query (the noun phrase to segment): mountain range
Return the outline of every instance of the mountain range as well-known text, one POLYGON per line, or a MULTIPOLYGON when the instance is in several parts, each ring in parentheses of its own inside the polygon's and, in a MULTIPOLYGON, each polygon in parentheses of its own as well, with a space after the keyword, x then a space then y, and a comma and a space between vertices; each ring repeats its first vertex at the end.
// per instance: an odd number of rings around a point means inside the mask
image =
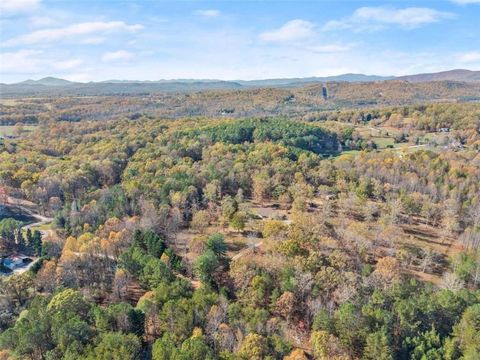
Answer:
POLYGON ((184 79, 149 81, 125 80, 113 80, 83 83, 70 81, 53 77, 47 77, 37 80, 28 80, 12 84, 0 84, 0 96, 29 95, 102 95, 129 94, 136 94, 167 91, 175 91, 179 92, 209 90, 278 87, 294 87, 312 83, 343 82, 350 82, 354 83, 365 82, 400 81, 415 83, 437 81, 480 82, 480 71, 458 69, 448 71, 433 73, 418 74, 398 77, 357 74, 353 73, 324 77, 288 78, 253 80, 241 80, 227 81, 211 79, 184 79))

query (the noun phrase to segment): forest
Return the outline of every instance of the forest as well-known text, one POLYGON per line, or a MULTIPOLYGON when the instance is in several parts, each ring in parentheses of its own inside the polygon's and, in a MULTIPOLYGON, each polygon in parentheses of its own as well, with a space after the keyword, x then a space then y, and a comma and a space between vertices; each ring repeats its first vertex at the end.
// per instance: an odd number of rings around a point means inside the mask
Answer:
POLYGON ((78 122, 88 120, 96 121, 126 118, 137 119, 141 117, 171 119, 190 117, 225 118, 263 117, 269 116, 284 117, 298 119, 322 116, 329 111, 337 111, 407 106, 418 105, 419 108, 433 106, 440 104, 447 106, 461 103, 460 108, 467 104, 477 105, 480 98, 480 86, 478 82, 438 81, 415 83, 406 81, 396 80, 392 81, 351 83, 345 82, 335 82, 302 84, 290 87, 255 87, 244 89, 223 89, 199 91, 152 92, 127 90, 113 94, 91 93, 68 94, 68 89, 61 87, 54 88, 60 93, 53 95, 40 94, 30 97, 10 96, 6 90, 0 87, 2 95, 0 102, 0 126, 20 124, 27 125, 42 123, 51 120, 78 122))
POLYGON ((447 90, 461 96, 464 89, 449 84, 414 84, 398 98, 400 82, 393 82, 378 96, 380 84, 330 84, 326 96, 315 84, 295 89, 258 89, 241 92, 232 90, 143 96, 22 98, 2 103, 0 123, 14 130, 0 141, 0 237, 1 273, 8 255, 27 255, 34 261, 26 270, 0 274, 0 359, 52 359, 255 360, 267 359, 476 360, 480 353, 480 104, 467 101, 409 101, 416 91, 444 96, 447 90), (40 223, 11 217, 1 208, 19 211, 38 218, 40 223))

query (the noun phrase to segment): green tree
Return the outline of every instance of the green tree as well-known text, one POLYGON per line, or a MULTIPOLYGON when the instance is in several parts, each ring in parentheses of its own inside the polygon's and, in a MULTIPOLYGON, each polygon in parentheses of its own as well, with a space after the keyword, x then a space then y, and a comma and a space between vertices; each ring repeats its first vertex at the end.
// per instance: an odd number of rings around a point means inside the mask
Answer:
POLYGON ((247 215, 242 211, 237 211, 232 217, 230 222, 230 226, 234 229, 238 231, 243 231, 247 222, 247 215))
POLYGON ((326 331, 312 331, 310 338, 310 343, 314 357, 318 360, 325 360, 329 359, 330 355, 330 350, 331 338, 330 334, 326 331))
POLYGON ((150 258, 143 253, 141 249, 135 246, 132 246, 126 251, 120 255, 118 265, 119 267, 124 269, 130 273, 133 276, 138 279, 142 275, 143 269, 146 264, 150 258))
POLYGON ((144 327, 144 314, 141 310, 133 308, 130 304, 121 302, 123 303, 112 304, 106 308, 97 306, 93 310, 93 314, 96 329, 102 332, 106 332, 111 331, 115 332, 132 333, 138 336, 143 335, 144 327))
POLYGON ((248 360, 263 360, 268 354, 268 344, 267 339, 262 336, 258 334, 253 333, 249 333, 245 338, 242 343, 238 352, 241 359, 248 360))
POLYGON ((234 198, 228 195, 226 195, 222 200, 221 202, 221 206, 223 222, 227 224, 229 223, 233 216, 237 211, 238 209, 238 205, 234 198))
POLYGON ((166 333, 163 337, 156 340, 153 345, 152 352, 152 360, 173 360, 178 358, 180 354, 178 353, 180 352, 170 334, 166 333))
POLYGON ((183 342, 180 350, 182 358, 192 360, 213 360, 214 358, 212 349, 206 343, 204 338, 201 333, 201 329, 195 329, 193 336, 183 342))
POLYGON ((207 251, 196 259, 194 266, 194 270, 196 275, 204 284, 213 285, 213 274, 217 271, 220 266, 220 263, 218 258, 212 250, 208 249, 207 251))
POLYGON ((42 251, 42 235, 40 231, 36 230, 35 229, 32 235, 29 244, 29 246, 36 256, 40 256, 42 251))
POLYGON ((32 357, 33 353, 40 359, 45 357, 48 351, 52 350, 55 346, 50 332, 51 324, 50 314, 46 311, 47 299, 40 297, 36 297, 30 304, 28 311, 22 313, 13 326, 0 334, 0 349, 9 349, 21 358, 32 357))
POLYGON ((116 332, 110 332, 101 334, 100 341, 93 351, 93 353, 89 358, 97 360, 138 360, 142 359, 141 353, 142 353, 141 343, 138 337, 132 334, 124 334, 116 332))
POLYGON ((49 312, 53 315, 61 315, 67 317, 71 314, 77 314, 81 317, 87 317, 88 313, 90 310, 90 305, 82 295, 78 291, 71 289, 66 289, 53 296, 48 304, 47 308, 49 312))
POLYGON ((51 330, 53 340, 54 340, 57 346, 57 350, 63 354, 67 352, 80 354, 83 351, 84 347, 91 339, 93 335, 93 330, 87 322, 83 320, 77 315, 70 315, 67 319, 62 314, 56 314, 53 318, 51 330))
POLYGON ((22 222, 16 220, 12 218, 7 218, 0 220, 0 246, 7 250, 11 250, 16 246, 16 242, 17 238, 21 235, 22 222))
POLYGON ((142 274, 139 279, 143 286, 151 289, 154 288, 163 282, 169 282, 174 279, 174 275, 164 262, 159 259, 155 258, 149 256, 149 258, 143 267, 142 274))
POLYGON ((459 323, 454 328, 454 338, 457 342, 465 360, 473 360, 480 352, 480 304, 474 304, 465 310, 459 323))
POLYGON ((190 336, 194 327, 193 324, 194 319, 192 303, 187 299, 181 299, 179 300, 171 300, 166 303, 158 315, 158 320, 161 331, 169 333, 177 345, 179 345, 190 336))
POLYGON ((161 257, 166 248, 166 246, 164 240, 160 238, 157 234, 150 230, 149 230, 144 233, 143 238, 143 242, 146 253, 157 258, 161 257))
POLYGON ((226 242, 225 244, 225 239, 223 235, 219 233, 216 233, 209 236, 206 242, 206 248, 212 251, 216 256, 221 258, 226 256, 226 253, 228 249, 226 242))
POLYGON ((26 240, 29 247, 30 247, 30 244, 32 244, 32 232, 30 228, 28 228, 26 232, 26 240))
POLYGON ((362 319, 355 305, 351 303, 343 303, 334 314, 334 320, 336 332, 338 333, 338 337, 342 346, 352 354, 357 353, 362 347, 365 329, 362 326, 362 319))
POLYGON ((191 224, 190 223, 191 228, 201 233, 203 233, 205 230, 210 224, 210 216, 208 211, 206 210, 199 210, 193 214, 191 224))
POLYGON ((408 345, 412 347, 413 349, 410 354, 410 358, 413 360, 440 360, 444 359, 443 349, 442 342, 439 335, 432 325, 432 329, 426 332, 422 333, 418 336, 411 338, 407 338, 405 341, 408 345))
POLYGON ((324 330, 325 331, 330 332, 333 330, 333 326, 332 319, 328 312, 324 309, 320 309, 315 315, 313 320, 312 329, 316 331, 320 330, 324 330))
POLYGON ((363 359, 374 360, 393 360, 392 350, 390 346, 386 332, 383 329, 374 333, 368 335, 366 339, 366 343, 363 354, 363 359))

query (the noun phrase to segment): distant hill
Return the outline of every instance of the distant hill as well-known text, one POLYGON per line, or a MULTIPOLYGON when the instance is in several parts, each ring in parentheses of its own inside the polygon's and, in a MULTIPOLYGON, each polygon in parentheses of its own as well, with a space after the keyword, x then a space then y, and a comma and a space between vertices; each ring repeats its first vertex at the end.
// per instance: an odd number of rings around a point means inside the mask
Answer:
POLYGON ((353 74, 343 74, 338 76, 318 77, 296 78, 273 79, 255 80, 247 81, 237 80, 236 82, 244 86, 264 87, 266 86, 270 87, 281 86, 290 86, 303 85, 307 83, 330 82, 367 82, 382 81, 394 79, 394 76, 379 76, 375 75, 353 74))
POLYGON ((223 89, 239 89, 243 86, 235 82, 218 80, 216 81, 192 81, 184 82, 180 81, 164 82, 149 82, 127 81, 101 82, 77 83, 67 82, 61 85, 58 81, 53 85, 47 85, 33 81, 29 81, 15 84, 0 84, 0 95, 5 96, 50 95, 59 96, 77 95, 81 96, 143 94, 165 92, 186 92, 210 90, 223 89))
POLYGON ((79 83, 77 83, 62 79, 53 77, 47 77, 37 80, 31 80, 31 79, 12 85, 34 85, 53 86, 65 86, 77 84, 79 83))
POLYGON ((441 81, 458 81, 467 82, 480 81, 480 71, 473 71, 469 70, 457 69, 458 70, 443 71, 445 72, 430 73, 411 75, 399 77, 395 78, 398 80, 403 80, 411 82, 418 82, 441 81))
POLYGON ((13 84, 0 84, 0 95, 4 96, 51 95, 86 95, 90 96, 99 95, 108 95, 145 94, 165 92, 188 92, 210 90, 229 90, 253 88, 292 88, 304 86, 310 84, 322 84, 335 82, 342 83, 370 83, 396 81, 406 81, 412 83, 419 83, 441 81, 463 82, 467 83, 480 81, 480 71, 460 70, 452 70, 436 73, 411 75, 398 77, 357 74, 350 73, 336 76, 322 77, 293 78, 277 79, 223 81, 211 79, 184 79, 149 81, 123 80, 113 80, 98 82, 80 83, 52 77, 48 77, 38 80, 28 80, 13 84))
MULTIPOLYGON (((322 112, 343 109, 378 108, 392 106, 408 106, 416 104, 480 102, 480 82, 436 81, 419 83, 398 80, 371 82, 343 82, 309 83, 302 86, 288 87, 246 87, 238 84, 231 89, 225 89, 223 83, 209 84, 219 88, 201 91, 155 91, 161 84, 119 84, 115 87, 111 83, 101 84, 83 84, 81 88, 76 86, 50 87, 52 96, 35 95, 31 96, 16 95, 23 100, 16 106, 0 103, 0 124, 11 125, 18 122, 34 124, 43 118, 74 122, 91 120, 95 121, 122 118, 137 119, 141 117, 171 119, 196 116, 212 118, 226 117, 233 118, 283 116, 281 117, 308 119, 324 119, 322 112), (100 96, 85 96, 80 100, 77 94, 81 90, 81 94, 96 94, 100 96)), ((189 83, 182 88, 176 83, 178 89, 192 89, 194 85, 189 83)), ((41 85, 32 85, 29 87, 44 87, 41 85)), ((195 84, 200 88, 205 84, 195 84)))

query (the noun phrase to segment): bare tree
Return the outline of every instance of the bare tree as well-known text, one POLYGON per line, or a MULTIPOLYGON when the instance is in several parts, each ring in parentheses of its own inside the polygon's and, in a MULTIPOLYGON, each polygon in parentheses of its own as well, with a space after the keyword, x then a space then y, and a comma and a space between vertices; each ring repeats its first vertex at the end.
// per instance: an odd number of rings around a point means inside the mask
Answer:
POLYGON ((429 269, 432 264, 433 264, 434 254, 432 250, 430 249, 426 249, 422 251, 423 259, 422 257, 421 266, 422 272, 425 273, 427 269, 429 269))
POLYGON ((460 290, 465 287, 465 283, 454 273, 450 272, 446 272, 443 274, 442 281, 442 287, 449 290, 454 291, 456 291, 460 290))

